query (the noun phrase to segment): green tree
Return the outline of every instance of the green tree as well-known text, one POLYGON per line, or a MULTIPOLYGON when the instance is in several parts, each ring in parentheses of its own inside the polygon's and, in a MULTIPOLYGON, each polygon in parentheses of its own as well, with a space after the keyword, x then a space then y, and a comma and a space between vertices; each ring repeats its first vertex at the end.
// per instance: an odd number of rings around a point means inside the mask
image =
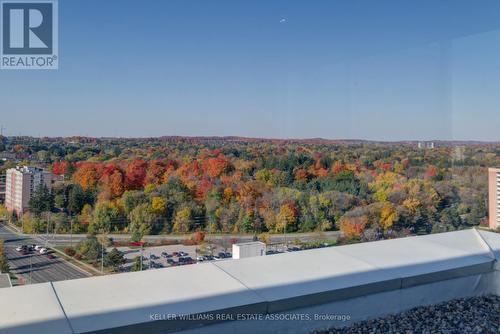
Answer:
POLYGON ((124 211, 125 215, 129 215, 132 211, 136 207, 141 204, 149 202, 148 201, 148 197, 144 192, 140 191, 126 191, 123 195, 121 200, 124 208, 124 211))
POLYGON ((115 248, 113 248, 110 252, 105 255, 104 260, 104 265, 108 267, 110 267, 115 271, 119 270, 120 266, 126 263, 126 259, 124 257, 123 253, 119 251, 115 248))
POLYGON ((152 225, 155 220, 155 215, 153 214, 151 206, 145 203, 139 205, 132 210, 129 216, 130 220, 130 231, 133 235, 133 241, 139 241, 145 235, 151 233, 152 225))
POLYGON ((59 194, 54 197, 54 203, 55 207, 59 208, 60 209, 64 208, 66 205, 66 201, 64 195, 60 194, 59 194))
POLYGON ((102 247, 98 240, 95 236, 87 236, 87 238, 82 241, 77 247, 79 253, 87 259, 94 262, 101 258, 102 247))
POLYGON ((38 216, 43 212, 47 212, 51 211, 54 205, 54 198, 45 184, 40 184, 33 195, 29 201, 29 210, 38 216))
POLYGON ((82 187, 78 184, 74 184, 69 191, 68 198, 67 208, 71 215, 75 215, 80 213, 85 205, 86 204, 92 204, 92 196, 90 192, 84 191, 82 187))
POLYGON ((3 240, 0 240, 0 273, 9 273, 10 269, 7 258, 6 257, 4 251, 4 244, 3 240))
POLYGON ((467 223, 470 225, 479 225, 482 219, 487 215, 487 211, 485 203, 485 199, 478 197, 474 199, 474 203, 469 214, 468 215, 467 223))
POLYGON ((114 222, 119 222, 121 216, 119 207, 114 202, 108 201, 104 201, 102 202, 98 202, 93 213, 92 221, 89 227, 89 232, 96 233, 106 231, 110 231, 114 222))

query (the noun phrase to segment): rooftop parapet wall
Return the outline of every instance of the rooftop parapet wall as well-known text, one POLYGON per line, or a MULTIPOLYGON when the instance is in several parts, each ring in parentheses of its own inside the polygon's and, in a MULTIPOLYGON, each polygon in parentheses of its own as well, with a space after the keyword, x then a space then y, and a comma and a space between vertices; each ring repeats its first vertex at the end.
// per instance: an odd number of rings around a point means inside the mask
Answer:
MULTIPOLYGON (((213 315, 265 314, 317 307, 334 303, 346 303, 382 294, 399 295, 398 291, 412 291, 448 281, 461 282, 465 279, 481 282, 482 286, 497 284, 500 275, 494 276, 500 256, 500 235, 489 232, 467 230, 455 232, 327 248, 260 257, 200 264, 181 267, 67 281, 0 290, 0 300, 8 302, 0 304, 0 331, 8 329, 13 333, 29 333, 31 324, 40 324, 45 330, 36 333, 120 333, 129 332, 154 333, 194 328, 223 320, 213 315), (165 320, 169 315, 191 315, 189 322, 178 319, 165 320), (19 312, 29 300, 30 305, 21 316, 19 312), (31 292, 45 293, 35 299, 31 292), (44 310, 41 315, 35 312, 40 308, 44 310)), ((226 322, 208 327, 231 326, 226 322)))

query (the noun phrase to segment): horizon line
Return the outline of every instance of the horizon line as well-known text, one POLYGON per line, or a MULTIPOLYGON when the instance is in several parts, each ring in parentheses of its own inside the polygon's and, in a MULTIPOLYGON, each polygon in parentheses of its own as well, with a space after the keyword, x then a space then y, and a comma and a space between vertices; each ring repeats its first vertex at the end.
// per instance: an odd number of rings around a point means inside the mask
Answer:
POLYGON ((410 139, 390 140, 370 139, 348 138, 344 138, 302 137, 258 137, 231 135, 172 135, 150 136, 132 136, 128 137, 124 136, 96 136, 80 135, 60 136, 20 135, 0 135, 0 137, 9 138, 57 139, 63 139, 80 138, 104 140, 109 139, 141 140, 148 139, 211 139, 228 140, 232 139, 247 140, 280 141, 315 141, 338 142, 354 142, 389 143, 402 143, 425 142, 448 143, 454 143, 458 142, 473 143, 500 144, 500 140, 485 140, 463 139, 410 139))

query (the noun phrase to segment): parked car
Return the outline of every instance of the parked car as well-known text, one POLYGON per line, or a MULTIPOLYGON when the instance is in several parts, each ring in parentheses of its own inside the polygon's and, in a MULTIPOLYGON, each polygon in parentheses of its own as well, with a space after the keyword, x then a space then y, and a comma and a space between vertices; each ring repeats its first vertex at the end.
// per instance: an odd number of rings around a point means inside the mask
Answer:
POLYGON ((180 256, 184 257, 189 255, 189 254, 182 251, 180 251, 179 253, 179 257, 180 256))
POLYGON ((150 257, 152 259, 159 259, 159 257, 154 254, 151 254, 150 257))
POLYGON ((55 259, 56 257, 51 253, 49 253, 45 255, 48 257, 46 258, 51 259, 55 259))
POLYGON ((168 260, 167 258, 167 262, 170 266, 171 264, 172 266, 176 264, 176 261, 170 258, 168 260))
POLYGON ((156 262, 152 261, 151 263, 151 267, 154 268, 162 268, 164 267, 163 264, 156 262))
POLYGON ((39 250, 39 254, 43 254, 41 255, 46 254, 47 254, 48 250, 46 248, 42 248, 39 250))
POLYGON ((35 245, 34 249, 37 251, 38 251, 42 248, 44 247, 40 245, 35 245))
POLYGON ((199 256, 195 259, 199 262, 201 262, 205 261, 205 257, 203 256, 199 256))
POLYGON ((180 252, 174 252, 171 254, 175 257, 181 256, 179 254, 179 253, 180 252))
POLYGON ((232 256, 232 254, 228 252, 219 252, 218 255, 219 258, 222 259, 227 258, 231 258, 232 256))
POLYGON ((165 258, 169 258, 173 256, 172 255, 165 251, 161 253, 161 256, 165 258))
POLYGON ((194 260, 190 257, 180 257, 179 260, 179 264, 190 264, 194 263, 194 260))
POLYGON ((25 250, 25 245, 20 246, 16 247, 16 251, 20 252, 24 250, 25 250))

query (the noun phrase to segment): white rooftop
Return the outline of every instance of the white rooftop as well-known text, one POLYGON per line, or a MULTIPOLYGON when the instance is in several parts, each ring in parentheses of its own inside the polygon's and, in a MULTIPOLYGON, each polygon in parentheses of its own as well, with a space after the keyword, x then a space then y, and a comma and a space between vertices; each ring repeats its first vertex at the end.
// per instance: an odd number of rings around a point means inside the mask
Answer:
POLYGON ((19 287, 0 289, 0 333, 81 333, 125 327, 143 333, 166 328, 170 330, 178 328, 179 324, 153 320, 150 315, 185 314, 197 314, 224 310, 226 312, 239 311, 251 313, 270 313, 355 297, 443 280, 492 271, 500 254, 500 234, 473 230, 382 241, 281 254, 130 273, 19 287))

